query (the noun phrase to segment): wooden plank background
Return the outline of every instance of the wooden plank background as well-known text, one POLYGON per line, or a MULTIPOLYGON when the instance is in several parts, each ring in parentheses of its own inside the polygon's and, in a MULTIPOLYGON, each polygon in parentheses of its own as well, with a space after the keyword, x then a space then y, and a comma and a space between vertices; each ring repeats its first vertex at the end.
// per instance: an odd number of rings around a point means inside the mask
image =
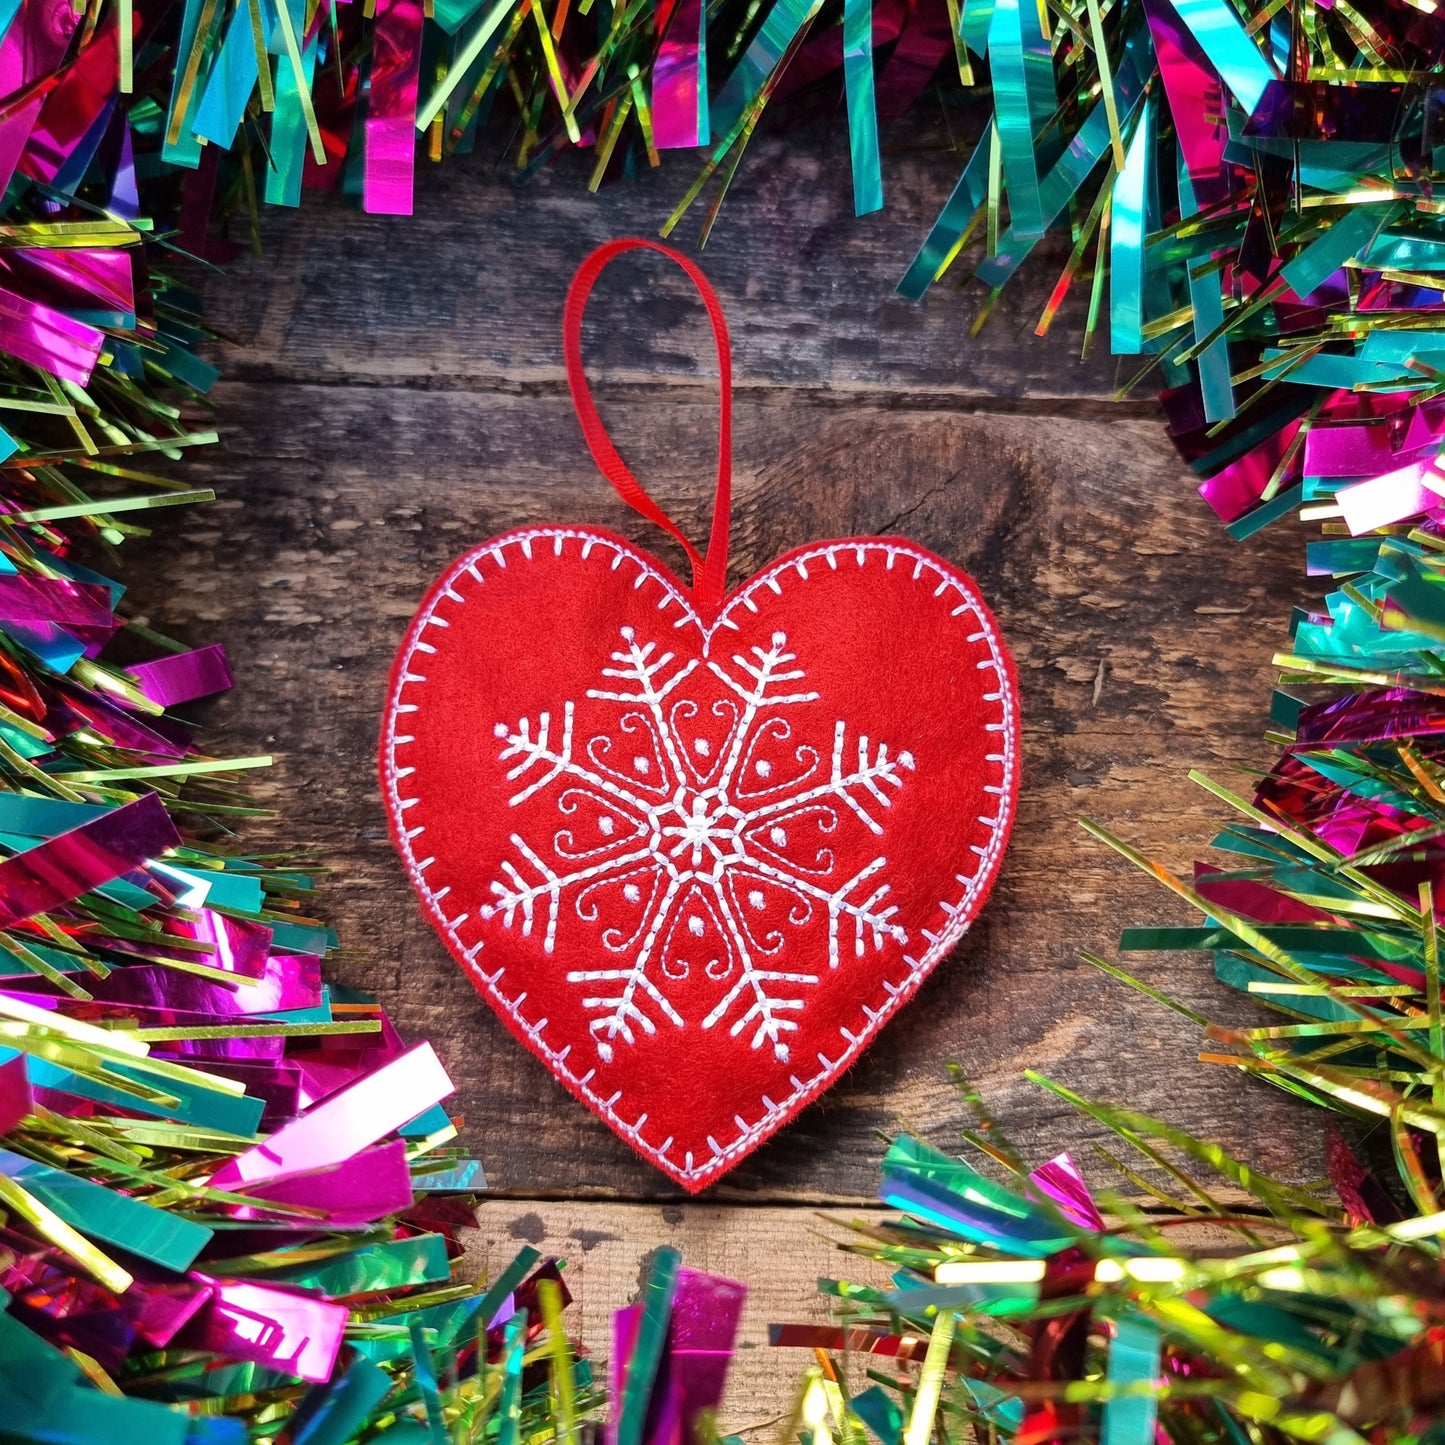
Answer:
MULTIPOLYGON (((1158 1112, 1220 1140, 1252 1163, 1297 1178, 1318 1174, 1317 1123, 1285 1096, 1198 1061, 1194 1028, 1078 961, 1080 947, 1111 951, 1121 926, 1186 916, 1168 897, 1085 838, 1075 819, 1087 812, 1170 864, 1187 867, 1220 823, 1221 811, 1184 774, 1264 766, 1269 659, 1298 597, 1299 536, 1286 527, 1235 545, 1206 511, 1166 441, 1151 395, 1113 405, 1114 368, 1102 354, 1081 364, 1077 297, 1046 341, 1031 333, 1064 254, 1051 242, 971 341, 982 291, 947 283, 915 307, 892 289, 956 177, 962 158, 945 143, 889 149, 885 214, 854 219, 841 119, 756 141, 703 259, 729 313, 737 372, 733 579, 799 542, 841 534, 901 531, 973 572, 1000 619, 1021 668, 1026 742, 1020 815, 997 893, 971 934, 848 1077, 695 1205, 632 1154, 507 1037, 422 920, 387 841, 373 757, 388 665, 416 603, 450 558, 487 535, 527 521, 583 521, 613 526, 676 563, 676 553, 613 496, 585 453, 562 378, 559 317, 569 274, 593 245, 618 234, 653 234, 693 174, 690 156, 668 156, 662 170, 589 196, 584 158, 567 158, 519 188, 491 152, 424 173, 413 219, 365 217, 326 197, 264 220, 265 253, 207 288, 226 379, 216 388, 224 442, 194 459, 190 474, 220 494, 150 543, 132 594, 160 626, 229 648, 240 687, 210 711, 217 749, 280 755, 260 789, 281 815, 252 838, 313 846, 332 870, 325 909, 345 944, 336 975, 379 994, 409 1037, 432 1039, 458 1083, 467 1142, 484 1158, 496 1198, 485 1207, 482 1254, 495 1262, 524 1238, 568 1254, 593 1340, 601 1344, 605 1311, 629 1297, 645 1249, 680 1240, 693 1262, 746 1277, 757 1286, 727 1425, 775 1416, 795 1366, 758 1347, 766 1319, 817 1317, 811 1277, 849 1265, 809 1234, 810 1209, 871 1201, 884 1134, 903 1126, 949 1148, 966 1119, 945 1067, 958 1060, 1034 1162, 1068 1146, 1092 1169, 1095 1128, 1020 1078, 1032 1066, 1087 1094, 1158 1112)), ((705 324, 685 282, 653 260, 627 260, 610 271, 589 315, 587 347, 601 407, 634 468, 693 536, 703 536, 717 404, 705 324)), ((1154 982, 1214 1018, 1248 1018, 1249 1006, 1215 985, 1198 955, 1147 966, 1154 982)))

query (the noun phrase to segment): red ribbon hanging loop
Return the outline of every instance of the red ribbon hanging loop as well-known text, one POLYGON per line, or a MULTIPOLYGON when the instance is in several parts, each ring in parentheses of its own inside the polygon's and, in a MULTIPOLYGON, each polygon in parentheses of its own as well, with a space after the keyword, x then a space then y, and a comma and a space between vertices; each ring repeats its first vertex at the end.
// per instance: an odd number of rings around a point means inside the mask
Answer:
POLYGON ((693 606, 706 623, 719 611, 725 592, 731 504, 731 356, 727 327, 719 300, 699 266, 664 244, 641 238, 622 238, 600 246, 583 261, 571 283, 564 309, 564 353, 568 383, 585 441, 601 472, 630 506, 674 537, 685 549, 693 569, 693 606), (588 298, 603 269, 618 255, 638 249, 653 250, 672 260, 690 277, 701 296, 713 328, 720 372, 720 410, 718 472, 710 537, 706 555, 701 557, 694 546, 636 479, 610 439, 590 393, 582 357, 582 321, 588 298))

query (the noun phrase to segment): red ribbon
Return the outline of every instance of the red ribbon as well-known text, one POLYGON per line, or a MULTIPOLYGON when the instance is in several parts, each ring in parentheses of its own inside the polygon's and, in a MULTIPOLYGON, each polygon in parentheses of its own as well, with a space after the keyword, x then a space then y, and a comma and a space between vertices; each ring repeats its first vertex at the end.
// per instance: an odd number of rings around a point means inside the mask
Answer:
POLYGON ((699 266, 661 243, 639 238, 624 238, 602 245, 584 260, 573 279, 564 308, 564 352, 568 383, 587 446, 603 475, 630 506, 674 537, 684 548, 693 570, 692 604, 706 625, 717 615, 725 595, 731 500, 731 356, 727 329, 720 302, 699 266), (613 444, 598 413, 586 379, 581 348, 583 315, 589 296, 602 271, 618 254, 641 249, 653 250, 669 258, 685 271, 700 293, 713 328, 720 374, 720 411, 718 472, 710 537, 706 555, 701 557, 694 546, 637 481, 613 444))

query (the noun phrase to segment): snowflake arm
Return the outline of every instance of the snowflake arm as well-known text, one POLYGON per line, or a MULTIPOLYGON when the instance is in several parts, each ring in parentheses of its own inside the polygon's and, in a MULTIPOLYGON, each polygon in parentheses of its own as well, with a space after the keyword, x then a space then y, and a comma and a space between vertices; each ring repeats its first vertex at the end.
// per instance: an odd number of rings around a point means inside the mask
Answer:
POLYGON ((781 815, 828 797, 836 798, 850 808, 875 835, 881 835, 884 830, 856 795, 859 791, 868 793, 880 807, 891 807, 891 800, 880 785, 885 784, 895 789, 902 788, 901 770, 911 771, 915 765, 912 753, 905 751, 891 758, 886 744, 880 742, 870 758, 870 739, 865 735, 859 736, 857 768, 850 772, 844 772, 843 755, 846 724, 840 719, 836 724, 829 779, 813 788, 763 805, 749 814, 750 824, 781 815))
POLYGON ((537 738, 531 736, 531 720, 524 716, 514 729, 500 722, 495 725, 494 734, 504 744, 498 759, 505 762, 518 756, 521 760, 506 773, 507 780, 515 782, 537 768, 543 770, 509 800, 509 806, 519 806, 563 775, 574 777, 639 815, 647 814, 649 804, 614 779, 578 762, 574 754, 574 704, 569 700, 564 706, 561 744, 557 750, 550 747, 552 716, 546 711, 539 713, 537 738))
POLYGON ((745 867, 771 883, 800 897, 821 903, 827 909, 829 922, 829 967, 835 970, 839 965, 839 924, 844 917, 854 921, 854 956, 863 956, 870 934, 875 950, 881 948, 885 939, 891 939, 901 945, 907 944, 907 932, 895 921, 899 910, 896 905, 881 906, 892 888, 884 883, 860 901, 852 896, 862 883, 876 874, 886 865, 886 857, 877 857, 838 889, 831 893, 809 880, 749 855, 745 867))
POLYGON ((804 1002, 801 998, 778 998, 768 990, 771 984, 816 985, 817 975, 756 968, 744 941, 744 935, 720 884, 713 888, 720 912, 730 927, 739 956, 740 976, 728 993, 704 1019, 701 1026, 706 1031, 724 1019, 738 1000, 751 995, 746 1009, 729 1028, 729 1036, 736 1037, 755 1020, 757 1024, 749 1046, 757 1050, 765 1040, 771 1043, 776 1059, 788 1062, 790 1050, 782 1035, 798 1030, 798 1022, 780 1015, 803 1010, 804 1002))
POLYGON ((720 779, 720 786, 725 792, 732 780, 758 711, 761 707, 788 705, 818 700, 818 694, 813 691, 769 695, 769 689, 777 684, 803 680, 806 675, 802 669, 788 666, 796 660, 796 655, 786 650, 786 634, 775 631, 767 649, 754 646, 751 650, 753 661, 737 653, 732 658, 733 664, 751 679, 751 685, 740 682, 715 662, 709 662, 709 669, 743 701, 744 709, 733 730, 720 779))
POLYGON ((523 759, 506 773, 507 780, 514 782, 539 764, 546 764, 548 768, 509 800, 509 806, 517 806, 550 784, 571 764, 574 709, 570 700, 565 706, 560 750, 554 751, 549 747, 552 721, 550 712, 540 712, 538 720, 538 737, 531 738, 531 718, 523 717, 514 731, 501 721, 495 725, 494 735, 505 744, 498 758, 504 762, 519 755, 523 759))
POLYGON ((619 666, 602 668, 602 676, 636 684, 636 692, 589 689, 586 695, 592 699, 643 705, 648 708, 676 781, 685 782, 685 775, 670 727, 664 715, 663 702, 692 672, 698 664, 697 658, 690 661, 659 686, 657 680, 674 659, 674 653, 666 652, 654 659, 657 643, 638 644, 634 628, 625 627, 620 630, 626 650, 612 653, 612 659, 619 666))
POLYGON ((510 840, 522 857, 537 871, 540 881, 529 884, 511 861, 503 858, 501 868, 508 881, 494 880, 490 888, 496 902, 481 906, 480 913, 483 918, 490 918, 500 913, 504 927, 511 928, 519 912, 522 919, 521 933, 524 938, 531 936, 537 901, 545 897, 547 901, 547 921, 543 943, 544 953, 551 954, 554 949, 561 895, 568 887, 593 881, 602 876, 650 857, 649 849, 636 850, 576 871, 560 874, 548 865, 517 833, 513 833, 510 840))
POLYGON ((802 669, 787 666, 797 660, 796 655, 786 650, 786 634, 779 632, 773 634, 769 648, 754 646, 751 650, 754 661, 740 654, 733 654, 732 663, 753 680, 751 686, 741 683, 716 663, 710 661, 709 668, 745 702, 755 706, 798 703, 818 700, 816 691, 769 695, 769 689, 777 683, 799 681, 807 676, 802 669))
POLYGON ((638 992, 644 994, 670 1022, 680 1028, 684 1027, 684 1021, 648 976, 648 966, 659 934, 668 917, 680 885, 679 880, 673 879, 656 910, 644 941, 631 966, 625 969, 575 970, 566 974, 569 983, 622 983, 622 990, 619 994, 589 996, 582 999, 583 1008, 608 1010, 605 1014, 591 1020, 589 1026, 604 1061, 610 1060, 613 1053, 612 1041, 620 1036, 630 1045, 634 1042, 633 1023, 648 1035, 655 1034, 656 1026, 638 1002, 638 992))

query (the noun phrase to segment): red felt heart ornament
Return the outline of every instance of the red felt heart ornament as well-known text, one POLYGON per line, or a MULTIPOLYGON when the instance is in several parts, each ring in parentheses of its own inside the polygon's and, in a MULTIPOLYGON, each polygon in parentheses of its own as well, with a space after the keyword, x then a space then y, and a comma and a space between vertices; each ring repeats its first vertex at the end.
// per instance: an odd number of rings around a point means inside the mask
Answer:
POLYGON ((1014 667, 993 618, 968 575, 903 538, 865 537, 803 545, 724 596, 730 497, 730 369, 726 329, 716 297, 695 264, 654 242, 626 240, 602 248, 582 265, 568 298, 564 331, 569 380, 592 455, 626 500, 683 542, 693 565, 693 588, 620 536, 588 527, 536 526, 493 537, 456 561, 435 584, 409 628, 394 666, 380 746, 381 778, 393 836, 424 909, 457 961, 510 1029, 561 1082, 648 1160, 694 1192, 729 1170, 837 1079, 965 932, 993 887, 1014 818, 1019 775, 1019 710, 1014 667), (643 246, 681 264, 703 294, 716 334, 723 389, 719 477, 709 550, 701 557, 633 478, 603 430, 581 370, 581 317, 592 284, 613 255, 643 246))

